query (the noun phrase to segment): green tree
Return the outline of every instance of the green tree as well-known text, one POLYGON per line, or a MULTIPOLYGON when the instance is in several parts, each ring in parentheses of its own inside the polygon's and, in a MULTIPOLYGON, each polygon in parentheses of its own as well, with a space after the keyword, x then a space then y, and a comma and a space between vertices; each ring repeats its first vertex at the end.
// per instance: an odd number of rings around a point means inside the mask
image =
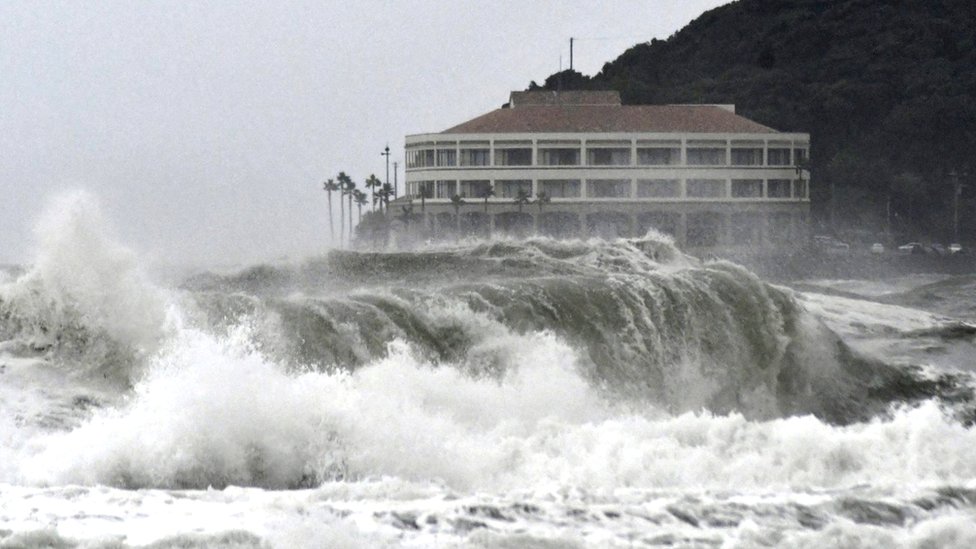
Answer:
POLYGON ((484 213, 487 214, 488 212, 488 202, 489 198, 495 196, 495 192, 493 187, 490 185, 482 192, 480 197, 484 200, 484 213))
POLYGON ((340 248, 345 246, 345 207, 343 199, 346 193, 346 188, 347 182, 351 182, 351 180, 345 172, 340 171, 336 178, 337 180, 338 190, 340 194, 339 200, 340 210, 340 248))
POLYGON ((454 194, 451 198, 451 202, 454 209, 456 222, 456 235, 455 240, 457 241, 461 233, 461 225, 460 214, 459 214, 461 206, 465 205, 466 201, 458 194, 454 194))
POLYGON ((531 196, 529 192, 522 189, 519 189, 515 198, 512 203, 518 207, 518 211, 521 215, 524 206, 532 203, 531 196))
POLYGON ((538 234, 538 227, 543 210, 544 205, 548 205, 551 201, 551 199, 548 194, 544 191, 539 191, 536 196, 536 203, 538 207, 539 211, 539 215, 536 219, 536 225, 535 230, 538 234))
MULTIPOLYGON (((382 183, 373 173, 367 179, 364 184, 366 188, 370 189, 371 193, 372 202, 372 206, 374 210, 378 202, 380 202, 378 195, 378 191, 382 188, 382 183)), ((380 203, 381 208, 382 210, 382 203, 380 203)))
MULTIPOLYGON (((342 198, 348 195, 350 195, 355 186, 355 185, 349 176, 344 172, 340 172, 337 176, 337 181, 340 188, 340 247, 344 246, 345 238, 345 209, 342 198)), ((349 215, 351 223, 352 218, 351 200, 350 199, 349 215)), ((350 239, 351 237, 351 224, 350 225, 350 239)))
POLYGON ((362 207, 368 204, 368 196, 365 192, 358 190, 353 190, 353 197, 358 209, 358 222, 362 222, 362 207))
POLYGON ((330 230, 330 238, 333 242, 335 241, 334 234, 333 213, 332 204, 332 191, 340 191, 340 186, 331 178, 323 183, 323 189, 327 192, 328 200, 328 211, 330 230))
POLYGON ((424 230, 426 231, 428 227, 425 205, 426 203, 426 199, 432 198, 433 194, 432 190, 427 182, 421 182, 419 185, 419 194, 421 201, 421 215, 423 222, 424 230))
POLYGON ((394 189, 392 185, 388 183, 384 183, 381 188, 380 192, 385 209, 385 211, 389 212, 389 205, 390 201, 394 194, 394 189))
POLYGON ((347 187, 344 193, 348 197, 349 225, 349 238, 350 244, 353 234, 353 218, 352 213, 353 201, 355 194, 357 191, 355 182, 349 179, 347 183, 347 187))
POLYGON ((411 221, 417 216, 413 213, 414 207, 412 201, 406 205, 401 207, 401 213, 397 217, 404 225, 405 229, 405 233, 409 233, 409 229, 411 221))

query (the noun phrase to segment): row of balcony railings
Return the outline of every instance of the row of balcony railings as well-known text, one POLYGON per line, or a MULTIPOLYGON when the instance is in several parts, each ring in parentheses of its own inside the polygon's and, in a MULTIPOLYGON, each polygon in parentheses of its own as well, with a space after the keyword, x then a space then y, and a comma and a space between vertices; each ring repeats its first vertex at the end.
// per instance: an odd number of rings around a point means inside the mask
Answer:
POLYGON ((425 198, 434 199, 449 199, 456 195, 466 199, 494 198, 498 199, 515 198, 522 194, 532 197, 541 192, 552 199, 729 199, 807 199, 809 186, 806 179, 668 179, 595 179, 585 180, 564 179, 536 181, 526 179, 522 180, 460 180, 410 181, 407 186, 407 198, 420 198, 422 190, 425 198))
POLYGON ((503 147, 471 149, 408 149, 406 153, 406 164, 408 169, 420 168, 467 167, 594 166, 600 167, 627 166, 701 166, 784 167, 804 164, 808 157, 808 149, 804 147, 740 147, 714 146, 688 146, 683 148, 679 145, 666 147, 577 148, 555 147, 503 147))

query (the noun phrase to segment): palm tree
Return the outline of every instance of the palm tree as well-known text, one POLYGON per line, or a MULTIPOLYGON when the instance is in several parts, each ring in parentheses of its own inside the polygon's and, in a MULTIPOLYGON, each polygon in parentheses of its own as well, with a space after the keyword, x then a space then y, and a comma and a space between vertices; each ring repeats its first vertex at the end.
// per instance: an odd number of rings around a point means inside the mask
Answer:
POLYGON ((405 233, 409 234, 409 229, 410 223, 415 216, 417 215, 412 212, 414 207, 412 201, 405 206, 401 206, 402 213, 397 217, 405 226, 405 233))
POLYGON ((332 200, 331 196, 333 191, 338 191, 341 187, 331 178, 323 183, 323 189, 327 192, 329 209, 328 210, 330 226, 330 238, 334 243, 334 230, 333 219, 332 200))
POLYGON ((357 223, 361 223, 362 219, 362 207, 368 203, 368 195, 364 192, 357 189, 353 191, 353 197, 358 209, 358 219, 357 223))
MULTIPOLYGON (((351 191, 355 185, 349 176, 344 172, 340 172, 337 176, 338 184, 340 188, 340 227, 340 246, 345 240, 345 210, 342 198, 351 193, 351 191)), ((351 200, 349 209, 350 219, 350 222, 352 218, 351 200)), ((351 236, 351 229, 350 231, 350 238, 351 236)))
POLYGON ((375 212, 376 203, 379 202, 378 193, 382 186, 382 183, 375 175, 371 174, 364 184, 368 189, 371 189, 372 205, 375 212))
POLYGON ((353 220, 352 211, 354 195, 357 191, 355 182, 350 179, 347 182, 347 186, 344 193, 348 198, 349 224, 349 240, 351 244, 353 236, 353 220))
POLYGON ((531 197, 530 193, 522 189, 519 189, 516 197, 513 201, 513 204, 517 205, 519 214, 523 213, 522 212, 523 206, 531 203, 531 197))
POLYGON ((481 193, 481 197, 484 201, 484 212, 486 216, 485 222, 487 225, 489 233, 489 239, 493 238, 492 231, 492 223, 490 217, 488 217, 488 201, 490 197, 495 196, 495 191, 492 185, 491 184, 481 193))
POLYGON ((424 232, 426 232, 428 227, 425 206, 426 199, 432 198, 432 191, 429 186, 425 183, 419 183, 419 193, 421 200, 421 216, 423 220, 424 226, 424 232))
POLYGON ((548 204, 552 201, 548 194, 544 191, 539 191, 536 196, 536 203, 540 212, 535 221, 535 232, 538 233, 538 227, 541 216, 543 210, 543 206, 548 204))
POLYGON ((486 189, 482 192, 480 197, 484 199, 484 213, 487 214, 488 212, 488 201, 490 197, 495 196, 495 192, 492 186, 489 185, 486 189))
POLYGON ((388 183, 384 183, 381 188, 380 193, 387 212, 388 212, 390 199, 394 194, 394 189, 392 185, 388 183))
POLYGON ((460 207, 467 202, 458 194, 454 194, 451 198, 452 205, 454 209, 455 213, 456 221, 456 236, 455 240, 457 241, 460 235, 461 231, 461 225, 459 213, 460 207))
POLYGON ((340 195, 339 204, 340 202, 340 248, 344 246, 345 236, 345 213, 344 204, 342 199, 346 192, 346 181, 351 181, 348 175, 344 172, 340 172, 337 176, 337 184, 340 195))

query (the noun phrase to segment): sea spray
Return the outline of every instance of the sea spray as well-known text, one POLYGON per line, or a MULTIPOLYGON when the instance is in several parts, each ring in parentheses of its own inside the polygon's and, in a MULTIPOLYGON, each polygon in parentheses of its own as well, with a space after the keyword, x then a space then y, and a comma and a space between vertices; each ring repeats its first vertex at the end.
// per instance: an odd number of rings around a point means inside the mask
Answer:
POLYGON ((234 484, 280 488, 300 486, 330 478, 360 478, 394 474, 417 479, 443 478, 457 485, 488 480, 505 461, 498 457, 492 438, 527 435, 540 422, 558 418, 576 423, 607 416, 603 403, 573 371, 573 352, 547 335, 524 336, 520 344, 535 350, 522 355, 503 381, 473 378, 454 368, 434 368, 417 360, 404 343, 393 343, 387 357, 353 374, 309 372, 289 373, 271 363, 250 345, 246 328, 228 339, 219 341, 191 329, 172 339, 151 365, 126 405, 98 410, 88 422, 71 432, 50 434, 39 446, 44 450, 24 461, 28 478, 37 483, 104 483, 129 487, 201 487, 234 484))
POLYGON ((74 192, 57 197, 47 209, 37 226, 38 252, 27 272, 15 280, 0 287, 0 332, 5 340, 21 342, 26 348, 36 351, 51 351, 60 356, 75 354, 80 356, 75 362, 119 378, 125 382, 130 381, 130 369, 139 358, 153 352, 165 335, 169 315, 173 314, 162 291, 149 282, 133 254, 115 241, 94 197, 84 192, 74 192))

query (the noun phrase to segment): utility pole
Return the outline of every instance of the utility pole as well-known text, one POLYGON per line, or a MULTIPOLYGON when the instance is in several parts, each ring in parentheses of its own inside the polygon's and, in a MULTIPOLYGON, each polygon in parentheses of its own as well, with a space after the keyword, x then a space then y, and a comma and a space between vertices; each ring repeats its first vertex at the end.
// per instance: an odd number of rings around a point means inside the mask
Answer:
POLYGON ((398 162, 395 161, 393 164, 394 166, 394 199, 396 199, 398 192, 398 162))
MULTIPOLYGON (((381 155, 386 157, 386 175, 385 184, 389 185, 389 164, 390 150, 388 145, 387 145, 381 155)), ((394 194, 394 200, 396 197, 394 194)))
POLYGON ((572 71, 573 69, 573 48, 574 38, 570 36, 570 49, 569 66, 569 70, 572 71))

